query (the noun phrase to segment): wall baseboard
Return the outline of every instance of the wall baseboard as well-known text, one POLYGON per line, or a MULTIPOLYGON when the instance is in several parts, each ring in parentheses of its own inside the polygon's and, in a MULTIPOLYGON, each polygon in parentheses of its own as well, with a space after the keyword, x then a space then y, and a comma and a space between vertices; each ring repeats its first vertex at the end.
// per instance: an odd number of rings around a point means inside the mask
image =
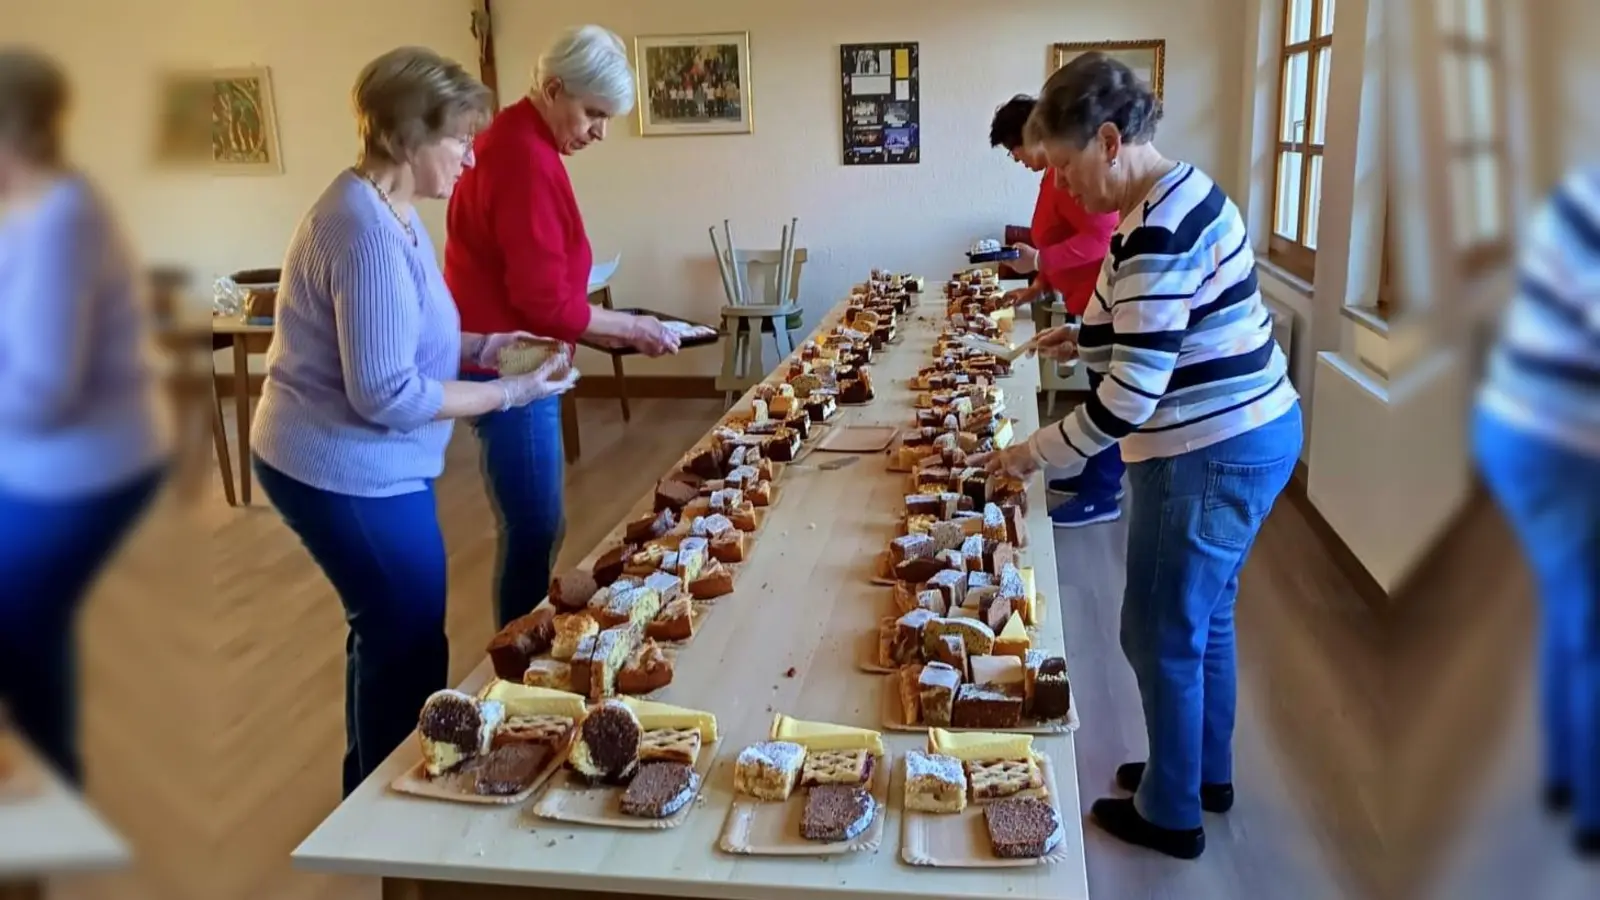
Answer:
MULTIPOLYGON (((620 379, 610 375, 585 376, 578 383, 572 395, 580 399, 615 399, 622 396, 625 381, 626 396, 632 399, 706 399, 723 397, 722 392, 716 390, 714 376, 674 376, 670 375, 632 376, 620 379)), ((230 375, 218 374, 214 379, 218 396, 229 399, 233 396, 234 378, 230 375)), ((249 378, 249 390, 253 396, 260 396, 265 375, 251 374, 249 378)))
POLYGON ((1311 501, 1307 492, 1308 470, 1305 461, 1296 461, 1288 492, 1320 541, 1327 549, 1335 563, 1351 582, 1358 595, 1373 613, 1387 613, 1391 605, 1391 596, 1370 572, 1311 501))

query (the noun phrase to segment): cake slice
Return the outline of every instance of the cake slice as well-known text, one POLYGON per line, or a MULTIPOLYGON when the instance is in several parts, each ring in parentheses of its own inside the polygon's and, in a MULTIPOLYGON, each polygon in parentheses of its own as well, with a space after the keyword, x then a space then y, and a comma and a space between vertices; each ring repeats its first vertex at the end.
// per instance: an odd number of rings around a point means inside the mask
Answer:
MULTIPOLYGON (((937 662, 930 662, 920 670, 919 680, 921 723, 936 727, 948 727, 951 723, 954 700, 962 680, 961 673, 949 665, 937 662)), ((918 722, 908 719, 906 724, 913 725, 918 722)))
POLYGON ((735 763, 735 792, 771 802, 787 800, 796 785, 807 753, 803 746, 789 741, 769 741, 751 745, 742 750, 735 763))
POLYGON ((924 666, 917 664, 902 667, 895 672, 894 679, 902 717, 902 722, 908 725, 915 725, 923 721, 921 694, 921 676, 924 666))
POLYGON ((898 566, 910 560, 931 557, 934 553, 934 542, 930 535, 913 533, 900 536, 893 539, 890 544, 889 551, 891 564, 898 566))
POLYGON ((1020 548, 1026 548, 1029 543, 1029 535, 1026 521, 1025 512, 1019 504, 1007 504, 1001 508, 1005 526, 1005 532, 1004 541, 1020 548))
POLYGON ((865 786, 821 785, 808 791, 801 824, 801 836, 807 840, 830 843, 852 840, 867 830, 875 818, 877 807, 876 800, 865 786))
POLYGON ((936 639, 933 645, 934 653, 928 657, 930 662, 938 662, 948 666, 964 678, 969 674, 969 656, 965 645, 959 636, 952 634, 946 634, 936 639))
POLYGON ((647 639, 630 655, 616 676, 615 688, 617 692, 636 695, 647 694, 671 684, 674 674, 674 659, 652 640, 647 639))
POLYGON ((1070 711, 1070 689, 1065 659, 1056 655, 1044 659, 1039 665, 1033 679, 1032 702, 1031 711, 1035 718, 1044 720, 1066 718, 1070 711))
POLYGON ((610 598, 604 607, 595 612, 602 629, 626 627, 640 634, 660 610, 660 594, 655 590, 645 587, 642 583, 625 585, 619 584, 612 585, 610 598))
POLYGON ((748 532, 742 529, 728 532, 711 541, 709 545, 709 550, 712 557, 720 562, 732 564, 744 562, 747 557, 749 541, 748 532))
POLYGON ((990 687, 1020 697, 1024 696, 1024 670, 1022 658, 1014 656, 986 655, 970 657, 971 682, 976 685, 990 687))
POLYGON ((550 654, 555 660, 570 661, 575 655, 579 645, 585 638, 591 637, 599 631, 599 627, 594 618, 585 612, 557 615, 554 621, 554 632, 550 654))
POLYGON ((520 680, 532 658, 548 651, 554 638, 555 606, 543 603, 532 612, 511 621, 492 638, 487 647, 487 652, 497 677, 513 681, 520 680))
POLYGON ((580 643, 578 651, 572 659, 572 680, 575 688, 583 687, 587 696, 594 701, 604 700, 617 693, 617 675, 628 661, 637 643, 639 632, 628 626, 605 629, 580 643))
POLYGON ((669 478, 657 484, 654 501, 654 508, 659 511, 680 511, 700 495, 699 483, 669 478))
POLYGON ((1009 859, 1045 857, 1059 845, 1064 835, 1059 815, 1048 802, 1030 798, 1019 798, 1000 801, 987 806, 984 811, 986 825, 993 851, 997 857, 1009 859))
POLYGON ((656 761, 641 764, 620 800, 620 810, 625 815, 644 818, 663 819, 675 815, 691 802, 699 791, 700 777, 690 765, 679 762, 656 761))
POLYGON ((644 730, 683 729, 695 730, 700 736, 702 746, 710 745, 718 740, 717 722, 715 716, 707 712, 634 697, 622 697, 620 702, 632 709, 644 730))
POLYGON ((780 713, 775 715, 769 734, 769 739, 775 741, 791 741, 805 746, 809 753, 827 750, 866 750, 875 756, 882 757, 886 753, 880 732, 867 729, 826 723, 800 720, 780 713))
POLYGON ((578 570, 570 570, 555 575, 552 581, 549 593, 550 602, 560 610, 570 612, 584 609, 599 587, 593 575, 589 572, 578 570))
POLYGON ((663 608, 679 598, 684 588, 684 582, 680 575, 676 574, 676 551, 668 554, 663 561, 663 568, 646 576, 642 584, 645 589, 654 590, 659 596, 659 605, 663 608))
POLYGON ((966 597, 967 580, 965 571, 951 568, 947 568, 933 574, 927 581, 928 588, 938 590, 943 596, 947 608, 963 607, 966 597))
POLYGON ((644 730, 639 753, 641 763, 656 761, 677 762, 692 766, 696 764, 702 746, 700 730, 694 728, 671 727, 644 730))
POLYGON ((1043 799, 1048 795, 1038 763, 1031 753, 1025 758, 996 758, 966 761, 973 801, 981 803, 1009 797, 1029 797, 1043 799))
POLYGON ((983 524, 982 533, 986 540, 998 543, 1009 541, 1009 533, 1004 513, 998 504, 991 502, 982 507, 983 524))
POLYGON ((495 732, 504 718, 504 706, 497 701, 481 701, 469 694, 449 689, 436 692, 426 700, 419 716, 418 730, 427 776, 436 777, 453 770, 490 750, 495 732))
POLYGON ((606 587, 618 580, 623 574, 627 561, 637 549, 637 545, 622 543, 611 547, 599 557, 592 570, 593 578, 599 587, 606 587))
POLYGON ((550 760, 553 751, 548 746, 534 743, 511 743, 496 748, 478 762, 473 771, 475 793, 487 796, 509 796, 517 794, 528 788, 550 760))
POLYGON ((622 574, 642 583, 642 579, 655 572, 660 570, 669 551, 666 547, 658 543, 650 543, 641 547, 624 561, 622 574))
POLYGON ((508 717, 496 731, 491 744, 492 749, 515 744, 543 746, 549 753, 565 749, 575 720, 566 716, 542 714, 524 717, 508 717))
POLYGON ((1031 641, 1022 620, 1020 613, 1012 610, 997 635, 993 651, 995 655, 1015 657, 1019 662, 1023 660, 1027 651, 1030 647, 1031 641))
POLYGON ((522 683, 529 686, 547 688, 555 690, 568 691, 571 687, 571 667, 569 663, 551 658, 537 658, 530 661, 521 678, 522 683))
POLYGON ((895 666, 902 666, 921 661, 923 657, 922 629, 931 621, 938 617, 932 612, 925 609, 915 609, 894 620, 893 635, 890 645, 890 663, 895 666))
POLYGON ((907 752, 905 759, 905 806, 906 810, 940 814, 953 814, 963 812, 967 802, 967 778, 962 762, 951 757, 912 750, 907 752))
POLYGON ((1015 728, 1020 725, 1023 701, 1021 690, 1014 694, 992 687, 970 683, 961 685, 957 690, 951 718, 951 725, 958 728, 981 729, 1002 729, 1015 728))
POLYGON ((646 637, 657 641, 687 641, 694 637, 694 621, 692 599, 687 596, 679 596, 661 609, 646 629, 646 637))
POLYGON ((647 514, 627 524, 625 531, 625 540, 631 543, 643 544, 663 537, 673 531, 677 524, 677 518, 671 507, 647 514))
POLYGON ((728 567, 713 561, 689 586, 692 597, 698 600, 709 600, 718 598, 732 593, 734 588, 733 571, 728 567))
POLYGON ((689 584, 698 579, 702 573, 709 559, 709 540, 703 537, 690 536, 683 539, 679 544, 676 573, 680 576, 685 584, 689 584))
MULTIPOLYGON (((962 641, 969 656, 986 655, 992 653, 995 637, 993 632, 985 623, 972 619, 946 618, 935 618, 923 628, 925 651, 936 650, 937 641, 944 636, 951 635, 959 637, 962 641)), ((928 657, 935 657, 935 652, 927 652, 928 657)))
POLYGON ((943 593, 937 590, 920 590, 916 595, 916 608, 927 610, 937 617, 948 616, 949 608, 943 593))
POLYGON ((614 700, 606 700, 591 710, 580 726, 568 758, 569 765, 582 777, 592 783, 623 784, 638 767, 642 733, 637 717, 628 706, 614 700))
POLYGON ((809 752, 802 767, 800 785, 807 787, 822 785, 863 785, 869 783, 873 774, 874 758, 866 749, 853 750, 828 750, 809 752))

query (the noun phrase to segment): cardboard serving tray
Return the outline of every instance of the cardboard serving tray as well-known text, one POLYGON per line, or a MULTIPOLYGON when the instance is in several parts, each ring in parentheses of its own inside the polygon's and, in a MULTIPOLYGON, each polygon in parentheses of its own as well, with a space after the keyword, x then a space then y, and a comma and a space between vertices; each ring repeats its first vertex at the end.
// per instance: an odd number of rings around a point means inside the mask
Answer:
MULTIPOLYGON (((799 835, 805 802, 805 788, 798 788, 785 802, 767 802, 736 794, 729 810, 719 842, 722 852, 743 855, 782 856, 828 856, 878 851, 885 833, 891 777, 895 766, 890 759, 878 759, 874 769, 872 794, 877 804, 873 822, 853 840, 833 843, 810 842, 799 835)), ((731 792, 735 760, 730 757, 720 769, 731 792)))
MULTIPOLYGON (((1072 694, 1069 676, 1069 714, 1065 719, 1040 721, 1024 717, 1020 726, 1015 728, 967 728, 951 727, 944 729, 953 732, 973 732, 1015 733, 1041 735, 1055 735, 1075 732, 1079 726, 1076 697, 1072 694)), ((882 727, 887 730, 903 732, 927 732, 929 725, 906 723, 895 682, 897 676, 889 675, 881 679, 881 707, 882 727)))
POLYGON ((706 782, 715 760, 717 743, 710 746, 702 746, 694 768, 701 779, 695 797, 674 815, 660 819, 642 818, 623 814, 619 806, 625 787, 603 785, 590 786, 569 769, 564 769, 555 777, 533 806, 531 812, 537 817, 571 823, 637 830, 665 830, 680 826, 703 800, 706 782))
POLYGON ((828 434, 817 446, 817 451, 847 453, 876 453, 886 450, 899 434, 898 426, 870 425, 853 425, 837 428, 830 428, 828 434))
POLYGON ((954 814, 938 814, 904 809, 903 802, 906 787, 904 757, 895 762, 895 776, 900 786, 897 793, 901 799, 901 857, 905 863, 915 866, 961 868, 1010 868, 1043 865, 1064 861, 1069 854, 1052 761, 1040 753, 1038 762, 1048 795, 1047 801, 1061 820, 1061 835, 1055 846, 1043 857, 1017 859, 1003 858, 994 854, 988 834, 983 804, 969 802, 962 812, 954 814))
POLYGON ((513 795, 491 796, 477 794, 472 789, 470 775, 460 771, 446 774, 436 779, 429 779, 424 770, 424 762, 420 759, 413 766, 390 783, 390 789, 397 792, 425 798, 480 805, 513 805, 522 803, 539 790, 565 762, 571 738, 569 731, 569 744, 554 752, 545 767, 524 790, 513 795))
POLYGON ((885 664, 882 658, 881 645, 881 626, 883 621, 893 622, 897 619, 887 617, 880 621, 880 628, 863 632, 863 638, 858 655, 858 668, 866 672, 878 674, 889 674, 895 672, 898 667, 885 664))

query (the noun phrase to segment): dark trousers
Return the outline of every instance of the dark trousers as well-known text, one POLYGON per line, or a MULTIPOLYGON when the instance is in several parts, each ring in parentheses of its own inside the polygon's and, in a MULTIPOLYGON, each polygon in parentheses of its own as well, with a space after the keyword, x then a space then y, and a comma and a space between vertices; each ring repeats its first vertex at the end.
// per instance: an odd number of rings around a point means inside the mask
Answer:
POLYGON ((565 534, 564 501, 565 458, 562 442, 560 397, 550 397, 515 409, 480 416, 472 422, 481 447, 480 461, 499 526, 495 584, 499 626, 529 612, 547 595, 554 565, 565 534))
MULTIPOLYGON (((1076 497, 1082 501, 1112 504, 1121 487, 1126 469, 1120 453, 1120 444, 1113 444, 1087 461, 1081 473, 1076 480, 1076 497)), ((1088 375, 1091 391, 1096 391, 1105 376, 1089 370, 1088 375)))
POLYGON ((346 797, 414 730, 422 706, 430 694, 447 686, 449 657, 445 626, 447 567, 445 548, 438 521, 433 488, 393 497, 367 498, 322 491, 291 478, 256 458, 253 464, 262 489, 332 583, 344 607, 347 622, 345 704, 347 743, 343 766, 343 790, 346 797))
POLYGON ((46 502, 0 492, 0 696, 16 726, 49 764, 71 783, 81 784, 82 774, 77 738, 78 713, 77 668, 74 628, 76 614, 102 568, 154 497, 166 471, 163 466, 111 491, 90 498, 46 502))

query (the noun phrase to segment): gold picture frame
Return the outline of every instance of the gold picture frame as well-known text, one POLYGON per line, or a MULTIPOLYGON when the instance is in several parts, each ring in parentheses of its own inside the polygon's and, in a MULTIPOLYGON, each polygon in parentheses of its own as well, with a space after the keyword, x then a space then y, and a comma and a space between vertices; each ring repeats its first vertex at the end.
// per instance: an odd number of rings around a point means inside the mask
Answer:
POLYGON ((1158 99, 1163 99, 1165 43, 1164 38, 1146 40, 1077 42, 1056 43, 1052 45, 1048 77, 1072 59, 1084 53, 1098 51, 1118 59, 1130 67, 1136 74, 1145 79, 1158 99))
POLYGON ((283 166, 271 77, 267 67, 248 67, 167 73, 162 79, 156 157, 164 165, 199 166, 224 175, 282 174, 283 166))
POLYGON ((748 31, 634 37, 634 64, 637 82, 637 118, 640 135, 648 137, 663 136, 748 134, 754 131, 750 48, 748 31))

